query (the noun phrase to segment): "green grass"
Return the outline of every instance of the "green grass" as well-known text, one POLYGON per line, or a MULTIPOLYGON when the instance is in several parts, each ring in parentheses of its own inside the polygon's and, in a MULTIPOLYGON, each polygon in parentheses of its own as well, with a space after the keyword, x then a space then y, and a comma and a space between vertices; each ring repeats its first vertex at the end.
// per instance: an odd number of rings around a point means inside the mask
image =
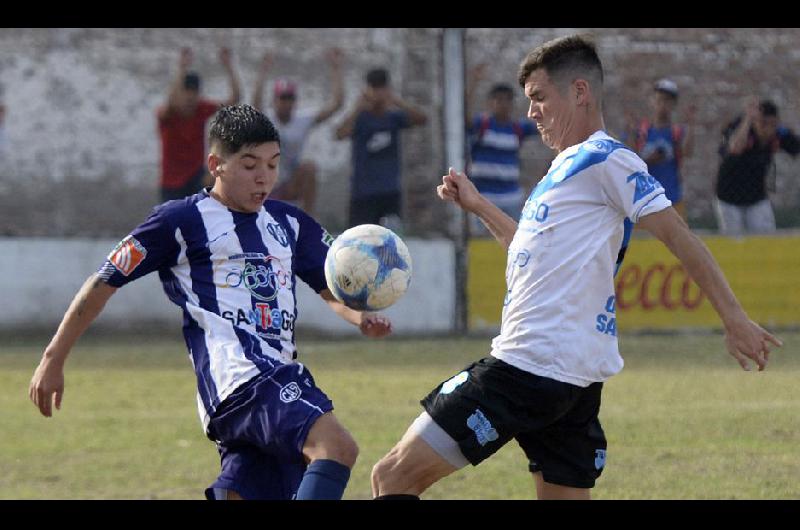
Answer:
MULTIPOLYGON (((27 386, 46 339, 3 340, 0 349, 0 407, 3 427, 0 445, 0 499, 198 499, 217 473, 219 464, 215 447, 202 433, 196 410, 194 377, 180 337, 157 338, 105 337, 91 334, 80 341, 67 365, 65 394, 62 409, 46 420, 27 399, 27 386)), ((781 333, 786 345, 773 354, 769 368, 764 373, 744 372, 723 350, 721 335, 627 336, 620 338, 626 368, 605 385, 601 417, 609 444, 607 467, 592 494, 599 499, 800 499, 800 424, 797 417, 800 410, 800 333, 781 333)), ((345 499, 369 499, 371 466, 392 447, 421 409, 417 402, 434 386, 488 351, 490 338, 325 341, 300 338, 301 358, 336 405, 336 414, 358 441, 361 451, 345 499)), ((429 499, 531 499, 535 493, 522 451, 512 442, 477 468, 468 467, 433 486, 424 496, 429 499)))

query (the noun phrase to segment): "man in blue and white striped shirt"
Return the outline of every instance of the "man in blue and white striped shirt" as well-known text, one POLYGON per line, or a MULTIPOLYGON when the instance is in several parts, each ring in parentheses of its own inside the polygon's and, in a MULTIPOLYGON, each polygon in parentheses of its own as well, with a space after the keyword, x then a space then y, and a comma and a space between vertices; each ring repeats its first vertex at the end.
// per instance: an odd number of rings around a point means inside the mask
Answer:
POLYGON ((118 288, 150 272, 158 271, 166 295, 184 311, 184 336, 197 379, 199 413, 208 437, 216 441, 221 455, 222 473, 206 493, 208 498, 305 499, 341 499, 359 448, 333 415, 333 404, 316 385, 309 371, 295 359, 296 277, 306 282, 344 319, 358 326, 364 335, 381 338, 391 332, 391 323, 382 316, 354 311, 337 302, 325 285, 324 262, 332 238, 317 222, 301 210, 279 201, 266 201, 277 180, 280 155, 279 134, 267 117, 246 104, 220 109, 210 129, 208 168, 215 180, 214 186, 184 199, 169 201, 159 206, 113 250, 99 271, 90 277, 74 299, 32 379, 29 395, 44 416, 51 416, 53 398, 58 409, 64 389, 63 366, 71 348, 118 288))

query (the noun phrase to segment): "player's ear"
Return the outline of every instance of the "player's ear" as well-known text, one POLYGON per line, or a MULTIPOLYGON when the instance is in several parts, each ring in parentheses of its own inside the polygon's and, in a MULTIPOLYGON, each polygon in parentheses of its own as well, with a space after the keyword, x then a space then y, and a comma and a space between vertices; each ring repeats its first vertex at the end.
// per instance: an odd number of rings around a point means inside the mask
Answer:
POLYGON ((222 170, 222 166, 224 161, 221 157, 212 151, 208 154, 207 165, 209 173, 215 178, 218 177, 222 170))
POLYGON ((584 105, 588 103, 588 97, 590 92, 588 82, 584 79, 579 78, 574 81, 572 85, 577 104, 580 106, 584 105))

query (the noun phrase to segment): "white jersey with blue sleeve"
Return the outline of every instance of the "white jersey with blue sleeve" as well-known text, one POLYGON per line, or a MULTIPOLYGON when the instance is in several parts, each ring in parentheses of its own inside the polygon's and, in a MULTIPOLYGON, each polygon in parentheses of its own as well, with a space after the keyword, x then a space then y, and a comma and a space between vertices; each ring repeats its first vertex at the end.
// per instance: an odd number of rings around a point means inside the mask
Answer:
POLYGON ((317 292, 325 290, 324 263, 332 238, 315 220, 294 206, 270 199, 257 213, 243 213, 230 210, 203 190, 196 195, 157 206, 145 222, 130 233, 111 253, 99 271, 100 276, 111 286, 120 287, 150 272, 157 271, 169 299, 183 309, 183 332, 198 382, 198 408, 204 428, 220 403, 237 388, 254 377, 279 365, 293 362, 296 355, 294 325, 298 315, 295 280, 298 276, 317 292))
POLYGON ((554 159, 548 172, 528 198, 508 252, 506 275, 507 287, 500 334, 492 341, 492 355, 525 371, 582 387, 607 379, 622 369, 623 361, 619 353, 616 334, 614 276, 624 256, 633 225, 643 216, 672 206, 659 183, 648 174, 646 164, 631 150, 602 131, 597 131, 586 140, 563 151, 554 159))

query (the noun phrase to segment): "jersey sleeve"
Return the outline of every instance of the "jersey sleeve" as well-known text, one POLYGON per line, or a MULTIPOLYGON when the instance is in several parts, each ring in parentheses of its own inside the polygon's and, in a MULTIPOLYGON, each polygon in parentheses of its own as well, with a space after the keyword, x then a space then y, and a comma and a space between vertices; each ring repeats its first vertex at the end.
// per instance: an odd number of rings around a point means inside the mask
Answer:
POLYGON ((327 288, 324 270, 325 260, 333 238, 316 220, 301 210, 297 210, 295 214, 299 225, 299 233, 297 234, 295 274, 318 293, 327 288))
POLYGON ((175 232, 169 219, 162 207, 156 207, 147 219, 120 242, 110 253, 101 267, 98 271, 99 276, 109 285, 115 287, 120 287, 149 273, 175 262, 180 250, 179 245, 175 238, 175 232))
POLYGON ((643 216, 660 211, 672 205, 666 197, 664 189, 658 181, 649 174, 645 162, 629 149, 622 148, 616 150, 609 156, 605 165, 606 170, 602 180, 603 188, 609 204, 635 223, 643 216))

